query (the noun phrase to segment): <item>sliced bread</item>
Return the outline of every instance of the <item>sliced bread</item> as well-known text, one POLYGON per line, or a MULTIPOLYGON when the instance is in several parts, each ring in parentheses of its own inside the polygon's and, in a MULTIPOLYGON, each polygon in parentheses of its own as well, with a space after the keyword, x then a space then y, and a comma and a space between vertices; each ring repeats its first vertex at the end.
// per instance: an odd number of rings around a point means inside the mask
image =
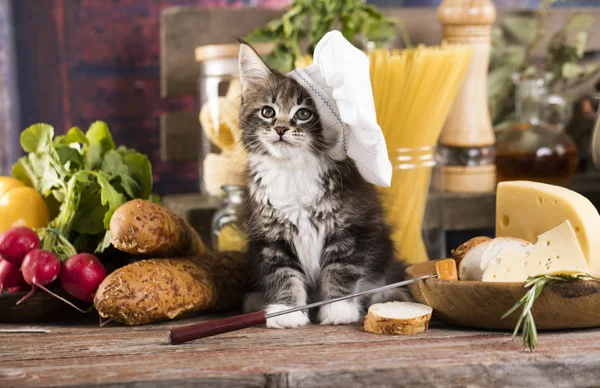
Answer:
POLYGON ((433 309, 427 305, 409 302, 388 302, 386 303, 377 303, 370 306, 364 320, 364 329, 371 333, 392 335, 397 334, 404 335, 421 333, 427 331, 432 314, 433 309))

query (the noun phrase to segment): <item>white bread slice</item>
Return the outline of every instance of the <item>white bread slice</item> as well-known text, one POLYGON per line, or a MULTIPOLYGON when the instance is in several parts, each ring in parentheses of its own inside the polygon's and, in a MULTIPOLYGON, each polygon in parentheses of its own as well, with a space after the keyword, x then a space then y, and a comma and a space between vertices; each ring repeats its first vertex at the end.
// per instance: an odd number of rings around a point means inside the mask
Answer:
POLYGON ((508 254, 514 252, 524 256, 527 249, 532 244, 525 240, 519 238, 509 237, 498 237, 493 239, 483 253, 481 258, 480 267, 482 274, 487 268, 490 262, 498 258, 501 253, 508 254))
POLYGON ((370 306, 364 320, 364 329, 369 332, 379 334, 387 334, 391 335, 398 334, 404 335, 421 333, 427 331, 432 314, 433 309, 427 305, 409 302, 388 302, 386 303, 377 303, 370 306))
MULTIPOLYGON (((488 238, 475 241, 478 243, 470 245, 469 249, 464 252, 458 268, 460 280, 481 280, 483 275, 483 271, 481 268, 481 262, 483 254, 490 244, 492 240, 488 238)), ((467 244, 475 239, 472 239, 463 245, 467 244)))
POLYGON ((453 258, 456 262, 458 266, 463 259, 464 259, 466 254, 470 252, 473 248, 479 245, 484 242, 488 242, 491 241, 491 238, 486 236, 479 236, 472 238, 459 246, 451 252, 453 258))

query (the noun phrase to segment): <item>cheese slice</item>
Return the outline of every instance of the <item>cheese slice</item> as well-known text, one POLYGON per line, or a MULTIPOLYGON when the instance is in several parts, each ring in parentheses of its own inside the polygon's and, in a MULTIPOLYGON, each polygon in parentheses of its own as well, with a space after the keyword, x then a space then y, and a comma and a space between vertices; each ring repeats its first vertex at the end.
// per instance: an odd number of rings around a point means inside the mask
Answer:
POLYGON ((499 182, 497 190, 496 225, 496 236, 505 236, 521 238, 530 242, 534 243, 537 236, 551 229, 567 220, 570 222, 585 258, 590 268, 600 272, 600 215, 592 203, 585 197, 566 188, 540 183, 524 181, 499 182))
POLYGON ((483 275, 483 281, 500 282, 523 282, 530 276, 535 276, 545 274, 578 273, 587 273, 589 268, 570 221, 567 220, 556 227, 538 236, 536 243, 528 247, 522 252, 511 250, 501 252, 496 259, 490 262, 483 275))
POLYGON ((580 270, 584 271, 589 269, 582 250, 569 220, 567 220, 551 230, 540 235, 536 244, 531 247, 525 254, 525 270, 528 276, 533 276, 551 273, 558 273, 563 270, 567 271, 580 270))

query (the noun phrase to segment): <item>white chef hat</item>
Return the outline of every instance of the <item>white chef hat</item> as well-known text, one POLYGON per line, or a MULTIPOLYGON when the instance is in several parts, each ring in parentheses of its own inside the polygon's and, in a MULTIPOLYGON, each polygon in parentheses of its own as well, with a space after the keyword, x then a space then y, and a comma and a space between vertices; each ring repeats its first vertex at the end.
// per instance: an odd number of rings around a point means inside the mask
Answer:
POLYGON ((344 38, 339 31, 334 30, 328 33, 320 40, 315 49, 312 64, 304 69, 296 69, 288 74, 308 90, 316 106, 325 132, 325 136, 336 141, 336 145, 330 155, 340 161, 347 156, 353 159, 362 177, 368 182, 385 187, 391 186, 392 168, 382 131, 377 122, 370 77, 368 57, 344 38))

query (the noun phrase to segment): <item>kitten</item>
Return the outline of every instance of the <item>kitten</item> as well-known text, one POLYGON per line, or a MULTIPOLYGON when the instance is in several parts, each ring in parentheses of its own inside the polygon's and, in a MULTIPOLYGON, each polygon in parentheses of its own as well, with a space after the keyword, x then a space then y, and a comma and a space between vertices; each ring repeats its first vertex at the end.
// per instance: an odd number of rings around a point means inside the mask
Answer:
MULTIPOLYGON (((322 127, 319 116, 308 92, 294 80, 268 68, 251 47, 241 41, 239 57, 240 80, 242 85, 242 102, 240 116, 243 143, 248 153, 247 174, 249 214, 248 234, 249 238, 248 257, 253 279, 260 293, 251 295, 245 305, 246 310, 260 309, 266 303, 265 312, 270 313, 309 303, 309 295, 315 292, 318 300, 333 298, 384 284, 386 271, 394 255, 394 249, 375 187, 365 182, 350 159, 337 161, 332 156, 340 152, 340 146, 331 130, 322 127)), ((357 298, 322 306, 317 314, 320 324, 345 324, 358 321, 364 305, 357 298)), ((303 326, 310 321, 305 311, 271 318, 267 321, 267 327, 286 328, 303 326)))

